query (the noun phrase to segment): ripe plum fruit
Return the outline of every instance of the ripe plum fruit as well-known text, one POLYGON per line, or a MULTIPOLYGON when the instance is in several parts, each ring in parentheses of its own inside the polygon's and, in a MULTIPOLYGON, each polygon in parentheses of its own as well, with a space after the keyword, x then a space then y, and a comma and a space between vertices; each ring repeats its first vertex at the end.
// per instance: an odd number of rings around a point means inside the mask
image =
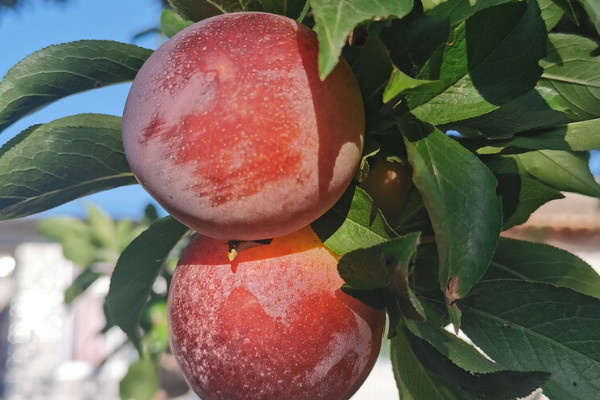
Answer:
POLYGON ((122 131, 125 154, 133 172, 143 187, 172 215, 186 225, 207 236, 230 240, 260 240, 285 235, 308 225, 332 206, 341 196, 353 178, 362 150, 365 120, 362 98, 352 70, 343 59, 324 81, 318 75, 318 41, 313 31, 289 18, 266 13, 244 12, 219 15, 201 21, 176 34, 148 58, 135 78, 124 109, 122 131))
POLYGON ((243 250, 232 262, 227 257, 228 243, 199 235, 194 238, 185 251, 176 269, 169 292, 168 317, 171 348, 190 386, 203 400, 348 400, 366 379, 379 353, 385 321, 385 311, 371 308, 341 291, 342 280, 336 269, 338 257, 327 249, 309 227, 295 233, 274 239, 270 244, 243 250))

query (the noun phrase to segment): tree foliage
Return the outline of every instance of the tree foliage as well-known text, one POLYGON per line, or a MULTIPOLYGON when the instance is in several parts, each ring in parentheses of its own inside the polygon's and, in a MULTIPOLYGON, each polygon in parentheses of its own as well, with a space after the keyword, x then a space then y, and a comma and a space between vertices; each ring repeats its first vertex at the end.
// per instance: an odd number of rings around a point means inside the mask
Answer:
MULTIPOLYGON (((348 60, 358 80, 366 108, 366 144, 357 179, 341 200, 312 226, 326 245, 341 256, 339 271, 346 283, 342 289, 374 307, 387 307, 390 322, 391 358, 401 399, 508 399, 526 395, 540 386, 552 400, 593 399, 600 390, 600 280, 590 266, 573 255, 549 246, 500 238, 502 232, 525 221, 537 208, 569 191, 600 198, 600 188, 588 168, 589 152, 600 148, 600 61, 598 49, 600 11, 595 1, 533 0, 380 0, 253 0, 249 1, 177 0, 162 13, 161 28, 167 37, 200 19, 223 12, 262 11, 288 15, 313 28, 319 40, 319 73, 324 79, 342 56, 348 60), (387 220, 360 185, 378 158, 393 159, 411 169, 414 186, 393 220, 387 220), (494 362, 444 328, 450 324, 463 330, 494 362)), ((91 114, 72 116, 27 128, 0 149, 0 219, 17 218, 37 213, 81 196, 136 182, 123 155, 119 116, 91 114)), ((131 80, 152 51, 128 44, 93 40, 55 45, 30 55, 14 66, 0 83, 0 130, 63 96, 131 80)), ((155 221, 124 250, 118 259, 107 301, 110 320, 123 329, 141 353, 149 351, 140 331, 140 315, 156 298, 150 289, 168 256, 188 230, 170 217, 155 221)), ((87 228, 72 224, 65 249, 87 228)), ((127 380, 148 369, 148 364, 138 363, 127 380)), ((93 261, 89 254, 74 255, 82 265, 93 261)))

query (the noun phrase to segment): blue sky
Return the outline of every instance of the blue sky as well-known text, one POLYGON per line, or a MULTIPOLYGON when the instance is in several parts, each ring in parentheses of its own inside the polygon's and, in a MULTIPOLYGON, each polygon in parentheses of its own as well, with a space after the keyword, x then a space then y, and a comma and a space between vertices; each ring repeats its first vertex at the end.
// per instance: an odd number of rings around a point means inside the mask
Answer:
MULTIPOLYGON (((16 11, 3 11, 0 15, 0 77, 3 77, 10 67, 29 54, 50 45, 84 39, 98 39, 113 40, 132 43, 135 34, 158 25, 161 11, 159 2, 154 0, 71 0, 64 5, 38 0, 31 0, 26 6, 16 11)), ((129 83, 95 90, 63 99, 23 119, 9 128, 0 135, 0 145, 30 125, 47 122, 65 116, 80 113, 91 112, 121 115, 129 87, 129 83)), ((84 216, 86 202, 92 202, 100 206, 116 218, 130 217, 135 218, 141 216, 143 208, 152 200, 139 186, 135 185, 96 194, 82 200, 78 200, 44 213, 44 215, 68 214, 78 216, 84 216)), ((133 43, 145 47, 155 49, 160 43, 159 35, 150 35, 133 43)), ((594 172, 600 175, 600 155, 593 158, 591 165, 594 172)))
MULTIPOLYGON (((10 67, 29 54, 50 45, 84 39, 100 39, 121 41, 155 49, 160 43, 159 35, 150 35, 140 40, 133 42, 135 34, 158 25, 161 11, 159 2, 154 0, 71 0, 64 5, 38 0, 32 0, 25 6, 16 11, 0 11, 0 77, 4 76, 10 67)), ((130 84, 124 84, 91 91, 63 99, 25 118, 11 126, 0 135, 0 144, 4 143, 11 137, 33 124, 48 122, 61 117, 73 114, 91 112, 121 115, 130 84)), ((99 205, 116 218, 130 217, 137 218, 141 215, 145 206, 153 200, 138 186, 134 185, 100 193, 54 209, 44 215, 66 214, 80 216, 85 214, 84 205, 89 202, 99 205)))

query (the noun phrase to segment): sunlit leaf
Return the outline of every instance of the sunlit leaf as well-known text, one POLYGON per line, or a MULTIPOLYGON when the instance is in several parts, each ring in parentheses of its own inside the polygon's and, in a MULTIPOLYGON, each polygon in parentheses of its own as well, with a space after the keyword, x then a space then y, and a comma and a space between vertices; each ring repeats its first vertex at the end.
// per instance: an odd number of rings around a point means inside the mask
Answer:
POLYGON ((193 22, 189 20, 184 19, 182 16, 171 9, 165 9, 162 13, 160 18, 161 26, 162 33, 170 38, 180 31, 191 25, 193 22))
POLYGON ((497 362, 507 368, 549 371, 551 375, 549 381, 541 387, 549 398, 576 400, 595 398, 600 389, 600 300, 568 289, 547 284, 520 280, 495 280, 482 282, 475 286, 468 297, 458 301, 458 305, 463 311, 463 330, 484 352, 497 362))
POLYGON ((482 280, 503 279, 520 279, 530 281, 550 283, 557 286, 565 287, 596 298, 600 299, 600 275, 587 263, 572 253, 546 244, 517 240, 506 238, 500 238, 491 265, 482 280))
POLYGON ((456 28, 446 44, 432 57, 418 77, 423 80, 439 80, 443 82, 442 90, 432 93, 420 92, 412 93, 407 96, 407 104, 412 113, 421 119, 433 124, 444 124, 469 118, 489 112, 532 89, 538 80, 542 70, 537 64, 545 52, 546 31, 536 1, 525 2, 513 2, 498 6, 486 8, 474 15, 456 28))
POLYGON ((46 124, 30 127, 5 144, 0 150, 0 220, 21 217, 41 212, 75 199, 97 192, 125 185, 136 183, 123 152, 119 117, 96 114, 82 114, 56 120, 46 124))
POLYGON ((456 0, 452 1, 444 0, 422 0, 423 8, 426 13, 432 16, 442 16, 449 19, 452 25, 456 25, 465 20, 479 11, 488 7, 494 6, 506 3, 515 0, 456 0))
POLYGON ((373 203, 372 199, 360 188, 351 186, 338 203, 324 215, 310 225, 327 247, 337 254, 342 255, 350 251, 371 246, 382 243, 391 238, 397 236, 395 232, 388 225, 383 216, 373 203))
POLYGON ((110 288, 107 298, 107 303, 111 318, 115 324, 121 328, 128 336, 140 353, 142 353, 138 321, 139 315, 147 300, 154 282, 159 273, 161 267, 171 251, 189 229, 171 217, 166 217, 154 223, 131 243, 122 253, 112 274, 110 288))
POLYGON ((111 41, 91 40, 84 40, 47 47, 26 57, 10 69, 0 83, 0 132, 22 117, 61 98, 91 89, 132 80, 140 68, 152 51, 134 45, 111 41))
POLYGON ((309 0, 312 8, 312 13, 316 23, 315 28, 319 42, 319 74, 323 80, 331 72, 338 62, 339 56, 348 36, 355 26, 362 22, 371 20, 375 18, 402 17, 409 13, 413 6, 413 0, 381 0, 376 2, 360 0, 309 0))
POLYGON ((465 296, 471 288, 484 273, 491 259, 502 224, 501 202, 496 193, 497 182, 492 173, 480 160, 455 141, 436 129, 415 123, 407 123, 400 126, 406 138, 405 143, 409 161, 413 168, 413 180, 422 195, 434 229, 440 260, 439 268, 441 289, 445 291, 449 305, 457 298, 465 296))

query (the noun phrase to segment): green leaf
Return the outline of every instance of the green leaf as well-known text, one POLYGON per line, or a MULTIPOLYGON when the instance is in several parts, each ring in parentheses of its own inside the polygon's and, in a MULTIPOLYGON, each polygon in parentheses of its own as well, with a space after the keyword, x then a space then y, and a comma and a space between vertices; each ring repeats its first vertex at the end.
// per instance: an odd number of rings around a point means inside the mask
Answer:
POLYGON ((429 318, 426 322, 420 322, 406 321, 406 326, 412 334, 426 341, 436 349, 436 350, 449 359, 457 366, 467 371, 471 371, 477 373, 487 373, 501 371, 502 367, 485 357, 476 349, 470 344, 440 326, 436 326, 429 318))
POLYGON ((445 292, 449 305, 457 298, 463 297, 485 272, 489 264, 501 229, 502 215, 500 198, 496 194, 496 179, 490 170, 475 156, 455 141, 438 130, 423 125, 405 124, 400 127, 404 134, 408 159, 413 168, 413 180, 422 195, 434 229, 440 262, 439 269, 441 289, 445 292))
POLYGON ((107 251, 119 254, 119 246, 117 239, 115 223, 108 214, 96 206, 88 205, 87 207, 88 217, 88 221, 93 238, 98 247, 107 251))
POLYGON ((363 248, 351 251, 342 256, 338 263, 338 271, 344 281, 355 288, 365 290, 376 288, 383 288, 390 285, 393 277, 398 268, 405 272, 406 278, 409 267, 409 262, 416 250, 420 234, 414 233, 409 235, 394 238, 380 244, 367 248, 363 248))
POLYGON ((488 167, 493 171, 498 181, 498 190, 502 198, 502 206, 504 221, 503 230, 509 229, 510 227, 521 224, 527 221, 532 213, 542 205, 550 201, 564 197, 560 192, 535 179, 528 174, 521 168, 516 160, 510 157, 497 157, 487 162, 488 167))
POLYGON ((428 92, 439 92, 439 88, 443 85, 441 81, 421 80, 412 78, 396 68, 394 68, 387 84, 384 90, 383 97, 383 102, 386 103, 390 101, 397 96, 411 91, 428 92))
POLYGON ((390 77, 393 67, 388 51, 385 45, 377 36, 369 37, 365 44, 359 47, 360 70, 359 85, 365 102, 367 102, 383 89, 390 77))
POLYGON ((170 252, 188 230, 187 227, 170 217, 166 217, 154 223, 131 243, 122 253, 112 274, 110 288, 107 297, 107 304, 111 318, 127 335, 141 354, 142 353, 138 323, 139 316, 147 300, 154 282, 163 263, 167 258, 170 252))
POLYGON ((71 285, 67 287, 64 293, 64 303, 68 305, 70 304, 90 286, 100 277, 104 274, 103 273, 92 269, 85 269, 76 277, 71 285))
POLYGON ((140 68, 152 51, 133 45, 118 42, 95 40, 82 40, 48 47, 29 55, 10 69, 0 83, 0 131, 24 116, 63 97, 91 89, 132 80, 140 68))
POLYGON ((420 233, 413 233, 408 235, 391 239, 383 243, 367 248, 354 250, 342 256, 338 263, 338 271, 343 280, 354 289, 365 291, 384 288, 392 292, 395 296, 394 300, 405 317, 422 321, 426 318, 424 310, 409 284, 410 262, 416 251, 420 233))
POLYGON ((392 227, 397 234, 406 234, 411 232, 420 231, 425 235, 432 235, 433 233, 429 216, 428 215, 421 195, 417 188, 413 186, 410 191, 400 212, 392 227))
POLYGON ((83 114, 63 118, 46 124, 33 126, 20 133, 0 149, 0 196, 0 220, 22 217, 44 211, 83 196, 124 185, 137 183, 124 156, 120 130, 120 118, 108 115, 90 114, 83 114))
POLYGON ((450 21, 451 25, 456 25, 465 20, 479 11, 488 7, 499 5, 515 0, 455 0, 451 1, 445 0, 422 0, 423 8, 426 13, 431 16, 447 17, 450 21))
POLYGON ((307 0, 260 0, 260 3, 264 12, 288 16, 293 19, 297 19, 301 14, 305 5, 307 2, 307 0))
POLYGON ((416 400, 425 399, 464 399, 491 400, 510 399, 528 395, 547 380, 549 374, 541 372, 525 372, 505 370, 486 373, 479 373, 460 368, 425 341, 405 330, 392 339, 392 360, 397 381, 402 399, 412 399, 416 400), (412 366, 413 371, 407 371, 412 366))
POLYGON ((595 180, 589 169, 588 158, 588 153, 576 153, 567 151, 551 150, 539 150, 515 155, 513 156, 528 174, 542 182, 558 190, 578 193, 595 197, 600 197, 600 186, 595 180))
POLYGON ((573 7, 575 5, 569 0, 552 0, 557 6, 561 8, 565 15, 573 22, 577 25, 579 25, 579 22, 578 22, 576 13, 573 7))
MULTIPOLYGON (((528 137, 524 136, 516 137, 511 145, 522 148, 535 149, 543 149, 540 143, 558 143, 551 148, 557 150, 564 150, 583 151, 592 150, 600 148, 600 135, 597 133, 600 132, 600 118, 590 120, 570 123, 565 125, 545 130, 541 133, 532 137, 536 142, 534 145, 527 141, 528 137), (562 142, 567 145, 561 147, 562 142)), ((547 144, 546 149, 550 148, 547 144)))
POLYGON ((375 19, 394 17, 401 18, 410 12, 413 7, 413 0, 382 0, 375 2, 360 0, 309 0, 315 22, 315 29, 319 42, 319 74, 324 80, 337 64, 343 47, 349 34, 359 23, 375 19))
POLYGON ((131 364, 125 376, 120 383, 119 388, 120 398, 126 400, 153 400, 160 387, 160 382, 157 365, 151 359, 147 358, 140 358, 131 364))
POLYGON ((312 228, 327 247, 335 253, 341 256, 350 251, 380 244, 397 235, 389 226, 382 215, 366 192, 358 187, 351 186, 336 205, 320 218, 311 224, 312 228))
POLYGON ((565 287, 596 298, 600 299, 600 275, 588 264, 578 257, 564 250, 542 243, 536 243, 506 238, 500 238, 491 265, 482 280, 503 279, 520 279, 530 281, 549 283, 558 286, 565 287))
POLYGON ((75 264, 83 268, 87 268, 94 262, 99 261, 97 255, 97 248, 92 242, 92 235, 89 227, 86 223, 79 219, 71 217, 62 217, 58 218, 49 218, 40 220, 38 224, 38 228, 42 234, 58 242, 62 247, 64 256, 75 264))
POLYGON ((544 71, 535 89, 489 113, 481 116, 449 124, 447 128, 453 129, 470 136, 479 135, 489 138, 509 138, 517 133, 559 127, 572 122, 591 120, 600 117, 600 57, 591 55, 596 46, 593 41, 576 35, 558 34, 549 34, 547 46, 547 55, 539 62, 544 71))
POLYGON ((538 62, 545 52, 546 32, 536 1, 512 3, 486 8, 474 15, 456 28, 446 44, 435 53, 417 78, 424 80, 439 80, 443 82, 442 90, 435 93, 426 93, 418 92, 407 95, 407 104, 412 113, 419 118, 432 124, 446 124, 477 116, 489 112, 532 89, 538 80, 541 72, 538 62))
POLYGON ((569 116, 573 119, 579 121, 600 117, 600 56, 592 56, 593 52, 597 46, 592 40, 577 35, 563 34, 550 34, 549 38, 547 55, 541 60, 540 64, 544 69, 540 82, 555 89, 562 97, 569 110, 569 116))
POLYGON ((594 25, 597 33, 600 34, 600 3, 597 2, 597 0, 577 0, 583 7, 589 17, 591 21, 594 25))
POLYGON ((193 24, 193 22, 189 20, 184 19, 182 16, 171 9, 165 9, 161 14, 160 19, 161 29, 165 36, 169 38, 175 35, 175 34, 193 24))
POLYGON ((600 300, 568 289, 547 284, 517 280, 496 280, 483 282, 475 286, 468 297, 459 301, 458 305, 463 311, 462 328, 470 339, 495 361, 507 368, 523 370, 539 370, 551 372, 550 380, 542 386, 544 393, 551 399, 576 400, 596 398, 600 390, 600 300))
POLYGON ((423 14, 412 13, 401 20, 393 20, 384 27, 378 35, 383 40, 390 52, 390 55, 396 67, 411 76, 416 76, 423 66, 433 53, 437 49, 446 42, 450 29, 448 19, 444 16, 433 17, 423 14), (402 37, 402 41, 397 39, 402 37))
POLYGON ((471 137, 481 136, 492 139, 510 138, 517 133, 566 124, 569 120, 567 113, 568 109, 566 102, 558 92, 549 86, 537 85, 534 89, 501 106, 492 112, 476 117, 448 124, 444 128, 457 130, 463 135, 471 137))
POLYGON ((552 30, 555 27, 562 17, 564 13, 560 6, 556 4, 554 0, 537 0, 541 11, 542 18, 544 21, 548 32, 552 30))
POLYGON ((525 176, 508 175, 496 175, 499 182, 499 189, 502 194, 505 221, 503 227, 503 231, 526 222, 534 211, 546 203, 553 200, 560 199, 564 197, 560 192, 534 179, 531 179, 525 176))
POLYGON ((579 151, 583 151, 592 150, 600 148, 600 135, 597 134, 600 130, 600 118, 590 120, 570 123, 529 133, 524 133, 515 136, 508 140, 486 141, 484 150, 486 154, 498 153, 505 149, 509 150, 514 149, 539 150, 550 149, 548 150, 579 151))
POLYGON ((400 329, 398 333, 391 340, 391 358, 395 380, 398 387, 399 394, 399 398, 403 400, 477 400, 472 396, 468 395, 460 390, 455 383, 447 380, 422 365, 419 355, 413 348, 412 344, 409 340, 410 333, 404 329, 400 329))
POLYGON ((195 22, 217 15, 226 13, 256 10, 260 8, 255 0, 168 0, 168 3, 184 18, 195 22))

